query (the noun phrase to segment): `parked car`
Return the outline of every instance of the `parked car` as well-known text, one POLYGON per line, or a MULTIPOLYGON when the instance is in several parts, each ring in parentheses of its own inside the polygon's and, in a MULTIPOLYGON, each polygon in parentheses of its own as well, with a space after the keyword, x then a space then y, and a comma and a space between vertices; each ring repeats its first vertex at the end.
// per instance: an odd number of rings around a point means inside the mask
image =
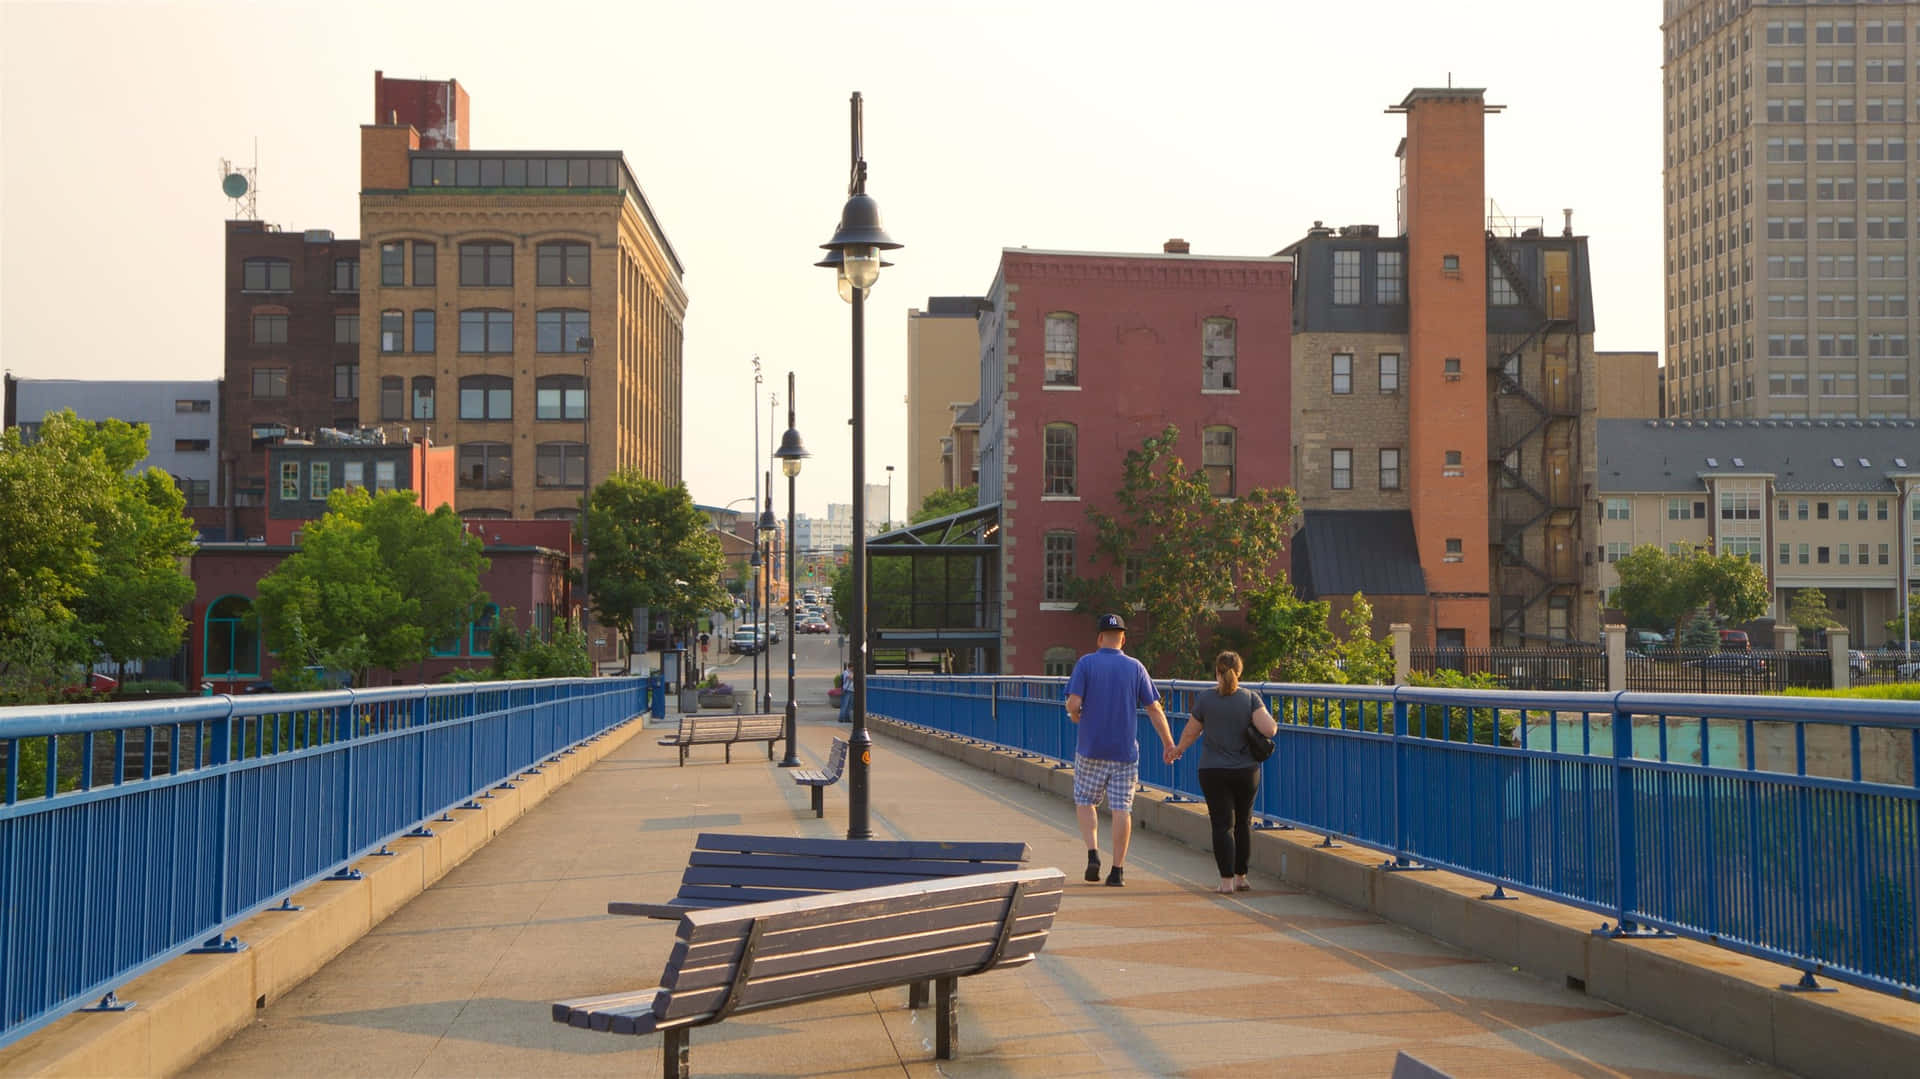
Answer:
POLYGON ((1920 680, 1920 660, 1899 664, 1896 669, 1896 676, 1900 681, 1915 680, 1920 680))
POLYGON ((1747 632, 1742 630, 1728 630, 1724 629, 1719 631, 1720 651, 1725 652, 1751 652, 1751 644, 1747 632))
POLYGON ((1763 673, 1766 669, 1766 664, 1764 660, 1749 653, 1738 651, 1727 651, 1683 662, 1684 667, 1750 673, 1763 673))
POLYGON ((1864 676, 1868 674, 1870 669, 1870 662, 1865 652, 1856 649, 1848 651, 1848 664, 1850 672, 1853 676, 1864 676))
POLYGON ((729 651, 739 654, 756 654, 761 650, 762 642, 759 634, 753 628, 741 628, 734 631, 729 641, 729 651))

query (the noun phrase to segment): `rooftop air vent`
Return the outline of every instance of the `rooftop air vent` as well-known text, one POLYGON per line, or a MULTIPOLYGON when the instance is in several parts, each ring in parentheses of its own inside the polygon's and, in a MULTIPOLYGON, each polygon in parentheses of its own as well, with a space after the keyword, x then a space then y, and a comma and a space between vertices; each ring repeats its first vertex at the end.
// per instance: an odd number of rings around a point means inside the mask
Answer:
POLYGON ((1871 463, 1869 459, 1863 457, 1858 459, 1859 466, 1863 468, 1871 468, 1871 463))
POLYGON ((1706 463, 1709 468, 1719 468, 1718 458, 1709 456, 1705 458, 1706 463))
POLYGON ((1896 467, 1901 469, 1905 469, 1908 467, 1906 459, 1901 457, 1895 457, 1893 460, 1896 467))
POLYGON ((1733 465, 1737 468, 1743 468, 1745 467, 1743 458, 1737 456, 1732 458, 1733 465))
POLYGON ((1845 466, 1843 459, 1838 457, 1831 458, 1831 460, 1834 467, 1839 468, 1844 468, 1845 466))

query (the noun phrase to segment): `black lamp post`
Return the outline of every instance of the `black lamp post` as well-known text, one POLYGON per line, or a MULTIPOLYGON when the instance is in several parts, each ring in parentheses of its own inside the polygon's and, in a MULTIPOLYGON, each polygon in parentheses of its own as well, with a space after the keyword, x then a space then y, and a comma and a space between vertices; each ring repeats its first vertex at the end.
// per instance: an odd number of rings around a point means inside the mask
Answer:
POLYGON ((752 666, 752 681, 750 702, 757 701, 759 694, 759 666, 758 653, 765 647, 760 637, 758 578, 762 568, 760 546, 756 538, 752 545, 752 551, 749 563, 751 571, 748 586, 752 632, 751 637, 753 651, 749 653, 752 666))
POLYGON ((801 469, 803 459, 811 455, 804 447, 795 422, 794 391, 794 375, 790 370, 788 380, 788 427, 774 456, 781 461, 781 468, 788 481, 787 520, 787 546, 788 584, 787 609, 788 633, 785 731, 786 753, 779 767, 795 767, 801 763, 796 754, 797 712, 795 697, 795 606, 792 579, 796 556, 794 518, 795 480, 801 469))
POLYGON ((866 167, 862 147, 862 95, 856 92, 851 95, 851 159, 848 195, 836 233, 823 247, 830 253, 818 265, 836 269, 839 293, 851 306, 853 532, 850 573, 853 592, 849 606, 853 674, 849 763, 849 839, 867 839, 873 837, 869 820, 871 740, 866 724, 867 625, 867 579, 865 526, 864 380, 864 298, 882 269, 881 251, 901 248, 883 230, 876 202, 865 191, 866 167))
MULTIPOLYGON (((758 520, 757 527, 759 543, 766 545, 766 554, 763 560, 763 577, 764 609, 768 616, 768 626, 771 631, 773 612, 771 590, 773 572, 776 562, 776 552, 772 545, 778 526, 773 513, 771 475, 769 471, 766 476, 766 492, 765 507, 758 520)), ((764 691, 760 709, 761 714, 771 713, 772 661, 769 638, 764 691)))

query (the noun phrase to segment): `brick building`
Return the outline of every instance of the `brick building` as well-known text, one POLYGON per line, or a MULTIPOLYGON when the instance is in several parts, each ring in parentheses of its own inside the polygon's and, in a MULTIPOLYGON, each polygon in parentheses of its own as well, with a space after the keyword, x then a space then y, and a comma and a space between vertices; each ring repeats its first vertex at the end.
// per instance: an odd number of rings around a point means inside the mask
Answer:
POLYGON ((975 403, 978 393, 978 315, 984 300, 969 296, 930 296, 925 309, 909 308, 907 319, 908 443, 905 498, 900 516, 909 519, 932 490, 967 486, 972 480, 972 446, 968 446, 959 467, 953 467, 953 440, 962 413, 975 403))
POLYGON ((1292 550, 1295 581, 1306 595, 1338 602, 1360 590, 1375 603, 1378 632, 1391 620, 1413 625, 1416 646, 1467 647, 1598 639, 1592 558, 1593 417, 1597 395, 1586 240, 1570 231, 1549 237, 1540 223, 1486 216, 1483 117, 1492 111, 1479 88, 1415 88, 1392 110, 1407 117, 1407 135, 1400 145, 1399 235, 1381 237, 1377 226, 1317 227, 1281 253, 1297 260, 1292 343, 1293 477, 1306 515, 1292 550))
POLYGON ((616 470, 631 469, 670 486, 682 478, 682 266, 619 151, 479 151, 469 148, 469 98, 454 81, 391 80, 376 72, 376 119, 361 129, 361 253, 368 267, 360 307, 360 423, 456 447, 460 512, 466 517, 573 517, 583 492, 616 470))
POLYGON ((263 536, 267 487, 264 448, 286 437, 310 437, 323 427, 356 428, 360 411, 360 244, 322 229, 288 233, 261 221, 226 221, 224 363, 219 412, 219 481, 216 485, 217 521, 202 521, 209 533, 237 539, 263 536))
POLYGON ((1290 313, 1293 265, 1285 258, 1194 255, 1177 239, 1159 253, 1116 254, 1005 249, 979 323, 980 359, 979 416, 981 505, 1000 505, 1000 671, 1063 674, 1091 640, 1091 620, 1067 599, 1066 586, 1093 553, 1088 505, 1107 505, 1121 485, 1124 455, 1170 424, 1180 428, 1180 457, 1207 468, 1220 495, 1289 484, 1290 313))

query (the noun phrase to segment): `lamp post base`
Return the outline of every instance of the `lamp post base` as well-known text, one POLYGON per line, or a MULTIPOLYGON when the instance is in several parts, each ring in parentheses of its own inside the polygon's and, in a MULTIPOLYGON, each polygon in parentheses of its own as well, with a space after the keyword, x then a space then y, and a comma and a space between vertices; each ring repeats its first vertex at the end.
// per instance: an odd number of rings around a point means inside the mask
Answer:
POLYGON ((798 767, 801 763, 797 756, 796 742, 797 726, 797 711, 793 701, 789 700, 786 708, 785 741, 785 757, 779 762, 778 767, 785 768, 798 767))

